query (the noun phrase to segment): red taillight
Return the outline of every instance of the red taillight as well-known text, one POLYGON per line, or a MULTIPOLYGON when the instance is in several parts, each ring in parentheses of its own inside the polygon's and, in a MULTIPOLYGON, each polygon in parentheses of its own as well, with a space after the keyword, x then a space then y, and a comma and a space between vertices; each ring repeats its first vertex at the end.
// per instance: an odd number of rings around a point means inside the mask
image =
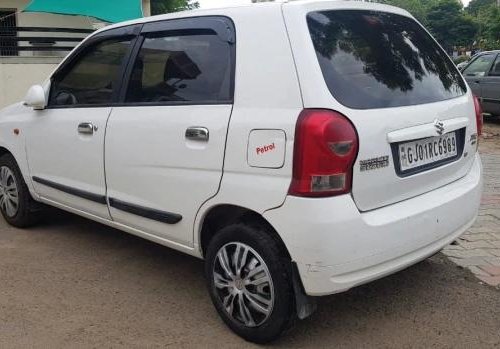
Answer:
POLYGON ((289 192, 290 195, 309 197, 320 197, 344 194, 351 191, 353 166, 358 152, 358 138, 356 130, 351 122, 343 115, 335 111, 319 109, 305 109, 300 114, 296 127, 294 152, 293 177, 289 192))
POLYGON ((474 96, 474 103, 476 116, 477 132, 478 137, 482 135, 483 123, 482 107, 481 106, 478 97, 474 96))

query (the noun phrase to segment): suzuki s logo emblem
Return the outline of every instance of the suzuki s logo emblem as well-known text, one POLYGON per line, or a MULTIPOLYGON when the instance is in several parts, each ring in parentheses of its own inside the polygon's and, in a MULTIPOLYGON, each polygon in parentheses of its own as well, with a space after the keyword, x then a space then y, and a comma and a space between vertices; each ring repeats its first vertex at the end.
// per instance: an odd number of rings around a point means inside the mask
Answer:
POLYGON ((443 134, 445 130, 444 123, 438 119, 436 119, 434 123, 435 128, 438 135, 442 135, 443 134))

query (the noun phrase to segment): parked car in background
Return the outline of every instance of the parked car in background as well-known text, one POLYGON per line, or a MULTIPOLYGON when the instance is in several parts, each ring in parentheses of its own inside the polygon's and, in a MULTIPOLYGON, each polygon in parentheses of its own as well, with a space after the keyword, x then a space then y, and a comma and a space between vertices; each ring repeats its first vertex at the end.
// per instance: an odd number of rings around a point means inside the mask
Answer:
POLYGON ((0 112, 0 209, 7 222, 19 228, 36 223, 43 202, 204 259, 208 290, 218 314, 233 331, 246 339, 260 344, 275 339, 296 321, 314 312, 314 297, 338 293, 404 269, 434 254, 465 232, 476 220, 482 189, 482 169, 477 147, 482 124, 480 108, 456 66, 428 32, 405 10, 369 2, 321 1, 297 1, 178 13, 123 23, 102 29, 80 44, 42 86, 32 86, 24 102, 9 107, 0 112))
POLYGON ((488 113, 495 116, 500 116, 500 50, 483 52, 476 56, 463 68, 462 72, 473 93, 478 97, 484 113, 488 113))

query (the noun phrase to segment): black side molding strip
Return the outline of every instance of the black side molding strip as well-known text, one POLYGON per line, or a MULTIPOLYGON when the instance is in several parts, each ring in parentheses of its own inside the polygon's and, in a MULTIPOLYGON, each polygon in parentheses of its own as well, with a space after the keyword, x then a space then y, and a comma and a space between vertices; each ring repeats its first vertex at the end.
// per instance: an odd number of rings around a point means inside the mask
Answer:
POLYGON ((142 217, 168 224, 176 224, 182 220, 182 216, 178 214, 147 208, 140 206, 124 202, 116 199, 110 198, 109 201, 110 206, 116 209, 142 217))
POLYGON ((81 198, 101 204, 106 205, 107 201, 105 196, 87 192, 82 190, 73 188, 47 180, 35 176, 31 179, 36 182, 71 195, 77 196, 81 198))

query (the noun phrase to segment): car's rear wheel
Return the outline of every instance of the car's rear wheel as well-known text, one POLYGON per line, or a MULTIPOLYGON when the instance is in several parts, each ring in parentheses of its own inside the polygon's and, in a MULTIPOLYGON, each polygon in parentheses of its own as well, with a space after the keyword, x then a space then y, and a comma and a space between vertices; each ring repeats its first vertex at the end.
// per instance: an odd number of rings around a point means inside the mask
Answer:
POLYGON ((40 208, 40 204, 34 201, 25 183, 20 170, 14 158, 9 153, 0 157, 0 211, 5 220, 11 225, 16 227, 23 228, 33 225, 38 221, 40 208))
POLYGON ((293 292, 290 269, 290 261, 283 252, 278 242, 264 229, 250 225, 240 223, 231 225, 224 228, 214 237, 208 247, 206 257, 206 275, 212 300, 220 316, 231 329, 246 340, 258 343, 265 343, 273 340, 278 337, 293 324, 295 317, 293 292))

